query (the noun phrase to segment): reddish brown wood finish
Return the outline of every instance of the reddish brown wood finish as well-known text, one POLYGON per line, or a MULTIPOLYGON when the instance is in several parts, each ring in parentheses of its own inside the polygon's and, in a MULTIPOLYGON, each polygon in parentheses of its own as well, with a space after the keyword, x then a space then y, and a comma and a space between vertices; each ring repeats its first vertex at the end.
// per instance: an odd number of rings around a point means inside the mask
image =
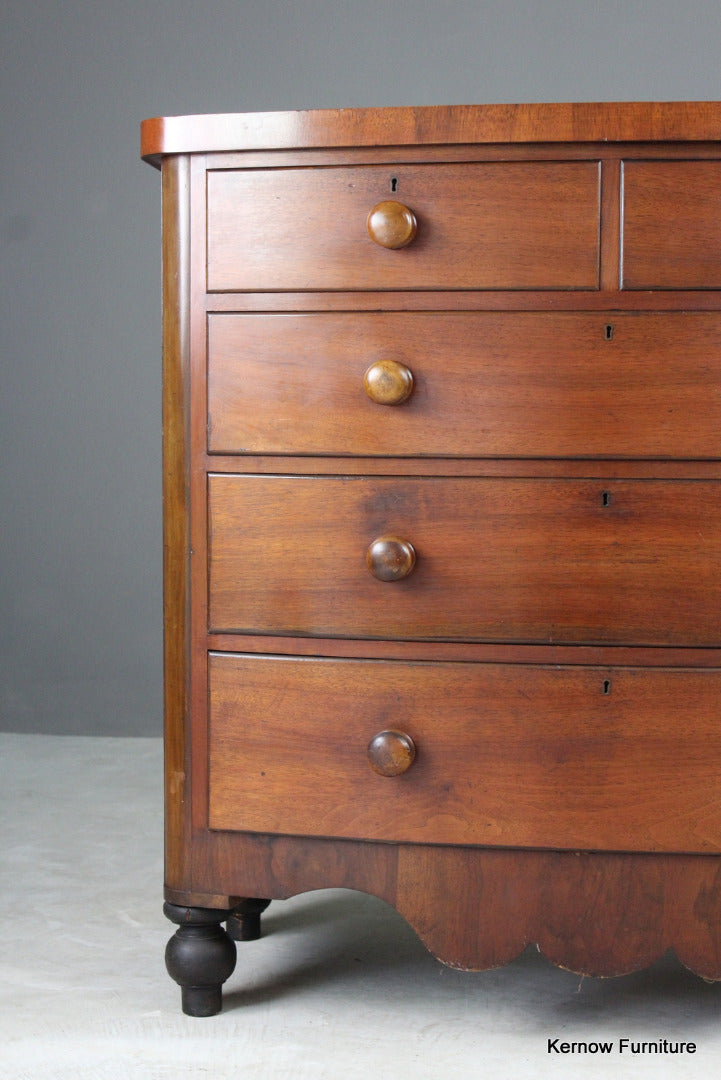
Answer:
POLYGON ((433 952, 452 966, 467 969, 494 967, 512 960, 526 944, 536 943, 545 957, 559 966, 593 976, 620 975, 647 965, 672 947, 682 963, 706 978, 718 979, 721 965, 717 910, 721 894, 721 876, 718 858, 683 856, 657 858, 647 855, 559 852, 479 851, 470 856, 464 849, 437 849, 416 845, 399 853, 397 906, 433 952), (449 883, 453 882, 457 910, 438 918, 449 883))
POLYGON ((364 375, 364 389, 370 400, 376 404, 387 406, 395 406, 403 403, 411 396, 414 386, 413 374, 407 366, 393 359, 386 359, 376 361, 368 367, 364 375))
MULTIPOLYGON (((476 311, 559 311, 559 293, 551 290, 453 290, 437 292, 399 290, 375 293, 365 289, 351 292, 282 292, 208 293, 203 296, 203 308, 211 312, 239 313, 244 312, 292 313, 328 311, 476 311)), ((690 290, 616 290, 615 286, 603 291, 574 290, 563 293, 563 311, 608 312, 718 311, 720 291, 690 290)))
POLYGON ((721 458, 721 316, 716 313, 408 313, 325 313, 319 314, 217 314, 209 316, 209 446, 212 452, 266 454, 364 454, 405 456, 608 457, 721 458), (381 407, 369 400, 363 384, 368 366, 387 362, 404 365, 413 375, 413 393, 399 407, 381 407))
POLYGON ((414 571, 416 560, 416 554, 412 544, 403 538, 391 536, 385 536, 375 539, 369 546, 366 553, 366 564, 368 569, 374 577, 380 581, 389 582, 399 581, 408 577, 414 571))
POLYGON ((209 479, 210 561, 210 625, 212 630, 326 636, 646 645, 720 645, 721 488, 716 482, 622 481, 327 477, 323 478, 216 476, 209 479), (383 535, 396 536, 411 544, 417 560, 412 573, 403 581, 377 581, 365 565, 368 544, 383 535))
POLYGON ((177 158, 165 164, 162 175, 163 253, 163 528, 164 591, 165 809, 166 834, 165 849, 166 882, 168 887, 182 889, 189 879, 192 849, 187 811, 190 795, 190 725, 189 702, 190 650, 189 540, 188 512, 189 454, 187 431, 190 408, 190 347, 188 335, 189 213, 189 173, 187 159, 177 158))
POLYGON ((623 286, 630 289, 677 288, 721 289, 721 216, 719 212, 719 192, 721 188, 721 161, 628 161, 623 166, 623 286))
POLYGON ((719 847, 717 681, 721 663, 718 617, 719 369, 721 105, 710 102, 368 110, 153 120, 143 125, 143 155, 163 168, 165 333, 166 898, 178 906, 230 910, 242 901, 335 886, 367 890, 394 905, 445 963, 476 968, 505 963, 532 941, 556 964, 596 975, 629 972, 674 947, 683 963, 708 978, 721 978, 720 864, 719 847), (367 234, 368 211, 395 198, 417 214, 418 235, 401 250, 383 250, 367 234), (368 546, 382 536, 411 542, 418 561, 404 581, 377 582, 365 565, 368 546), (366 758, 369 741, 391 729, 412 739, 417 756, 400 776, 375 776, 366 758), (412 394, 393 406, 371 400, 363 379, 378 362, 401 365, 413 374, 412 394))
MULTIPOLYGON (((208 889, 220 884, 240 896, 249 888, 260 894, 283 898, 301 891, 333 887, 356 889, 384 898, 408 920, 433 954, 447 964, 464 969, 483 969, 509 963, 529 944, 537 943, 549 961, 579 973, 601 976, 621 975, 651 963, 672 947, 683 964, 708 980, 721 978, 721 937, 717 912, 721 901, 721 869, 718 856, 582 852, 554 852, 358 842, 217 832, 200 839, 196 848, 198 874, 208 889)), ((226 908, 233 897, 201 892, 183 894, 181 901, 226 908)))
MULTIPOLYGON (((405 247, 414 240, 417 234, 418 224, 417 219, 413 211, 404 205, 394 200, 383 200, 370 210, 367 220, 367 230, 371 239, 383 247, 395 250, 405 247)), ((397 178, 391 178, 391 190, 396 190, 397 178)))
POLYGON ((480 164, 406 165, 280 170, 220 170, 208 172, 208 287, 210 291, 340 289, 510 289, 597 288, 599 281, 599 168, 597 162, 496 162, 480 164), (369 213, 397 179, 397 188, 419 222, 416 240, 400 250, 388 250, 369 239, 366 224, 369 213))
POLYGON ((323 147, 364 147, 509 143, 539 143, 717 141, 721 138, 721 120, 718 102, 666 102, 596 103, 579 103, 349 109, 314 111, 161 117, 145 120, 141 127, 141 156, 157 165, 164 154, 246 151, 261 149, 323 147))
POLYGON ((721 651, 717 648, 597 645, 593 646, 535 644, 362 639, 334 638, 302 638, 295 636, 212 633, 207 638, 209 650, 259 654, 280 652, 298 656, 416 661, 431 660, 454 662, 575 665, 712 668, 721 666, 721 651))
POLYGON ((368 745, 366 755, 370 767, 378 776, 386 778, 394 778, 404 774, 414 762, 416 754, 416 749, 413 740, 406 732, 396 729, 385 729, 372 737, 368 745))
POLYGON ((721 737, 717 717, 721 680, 720 671, 524 667, 519 665, 455 665, 244 657, 213 654, 210 659, 210 828, 406 842, 536 848, 705 852, 721 852, 721 737), (369 742, 385 727, 400 728, 418 751, 401 776, 380 778, 369 768, 366 753, 369 742))
POLYGON ((297 475, 300 460, 302 464, 302 476, 331 475, 386 476, 390 473, 396 476, 499 477, 551 478, 568 477, 608 479, 721 479, 721 461, 704 459, 685 460, 573 459, 514 459, 500 458, 478 459, 375 457, 357 458, 277 455, 271 456, 249 455, 245 456, 213 455, 206 458, 204 463, 209 471, 246 474, 297 475))

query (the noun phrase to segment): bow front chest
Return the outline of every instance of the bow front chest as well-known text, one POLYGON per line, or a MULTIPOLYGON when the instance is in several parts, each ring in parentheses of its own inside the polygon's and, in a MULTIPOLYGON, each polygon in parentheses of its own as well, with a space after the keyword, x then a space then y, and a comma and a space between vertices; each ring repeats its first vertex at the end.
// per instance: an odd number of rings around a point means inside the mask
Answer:
POLYGON ((628 973, 673 947, 683 963, 709 980, 721 974, 721 104, 636 104, 349 110, 166 118, 143 123, 142 154, 163 172, 166 796, 166 914, 180 926, 168 945, 167 964, 192 1015, 217 1012, 239 939, 257 936, 268 901, 327 886, 364 890, 395 905, 440 960, 467 969, 501 965, 534 941, 551 962, 588 974, 628 973))

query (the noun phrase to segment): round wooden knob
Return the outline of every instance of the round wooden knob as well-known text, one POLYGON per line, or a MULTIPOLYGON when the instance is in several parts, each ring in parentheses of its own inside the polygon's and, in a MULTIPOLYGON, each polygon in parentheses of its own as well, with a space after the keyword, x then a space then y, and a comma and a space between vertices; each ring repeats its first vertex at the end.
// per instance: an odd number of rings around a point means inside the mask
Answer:
POLYGON ((370 211, 367 221, 367 228, 370 238, 380 246, 390 249, 397 249, 402 248, 411 243, 417 234, 417 220, 412 210, 400 203, 389 199, 378 204, 370 211))
POLYGON ((390 777, 401 775, 410 767, 414 760, 416 752, 414 743, 410 736, 400 730, 384 730, 376 735, 368 745, 367 754, 369 763, 374 772, 381 776, 390 777))
POLYGON ((365 371, 364 382, 365 391, 370 399, 377 404, 386 405, 397 405, 406 401, 413 391, 414 383, 413 375, 409 368, 403 364, 391 359, 377 361, 365 371))
POLYGON ((416 560, 416 554, 412 545, 407 541, 397 537, 387 536, 374 540, 369 547, 366 554, 366 562, 369 570, 378 580, 391 582, 400 580, 408 576, 413 571, 416 560))

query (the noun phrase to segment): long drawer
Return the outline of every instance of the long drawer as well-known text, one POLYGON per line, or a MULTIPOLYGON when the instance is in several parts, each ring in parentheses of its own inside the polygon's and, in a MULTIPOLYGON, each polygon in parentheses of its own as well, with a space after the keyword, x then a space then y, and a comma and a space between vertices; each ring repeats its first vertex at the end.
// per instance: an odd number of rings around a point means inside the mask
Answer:
POLYGON ((212 829, 447 844, 641 851, 721 852, 721 726, 718 721, 721 684, 720 670, 555 668, 517 665, 328 660, 212 654, 209 661, 210 699, 209 823, 212 829))
POLYGON ((209 450, 224 453, 487 456, 528 457, 656 457, 697 458, 721 456, 721 317, 716 313, 613 314, 565 313, 354 313, 299 314, 213 314, 208 319, 208 362, 209 450))
POLYGON ((214 475, 209 477, 209 622, 212 630, 348 637, 669 645, 718 645, 721 641, 721 486, 716 481, 653 481, 477 478, 214 475))
POLYGON ((349 167, 210 170, 207 182, 208 230, 208 288, 212 291, 254 290, 453 289, 598 289, 599 276, 600 167, 597 161, 569 162, 508 162, 376 165, 349 167), (416 236, 401 248, 388 248, 370 238, 367 224, 370 212, 383 203, 397 204, 415 217, 416 236))

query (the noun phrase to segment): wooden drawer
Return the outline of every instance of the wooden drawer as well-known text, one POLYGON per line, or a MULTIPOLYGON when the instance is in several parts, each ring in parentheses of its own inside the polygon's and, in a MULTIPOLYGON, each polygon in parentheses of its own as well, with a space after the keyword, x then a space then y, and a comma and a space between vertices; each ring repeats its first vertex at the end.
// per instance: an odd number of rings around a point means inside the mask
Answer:
POLYGON ((215 654, 210 656, 210 761, 209 824, 214 829, 427 843, 640 851, 721 852, 721 728, 718 723, 721 675, 718 670, 624 669, 301 659, 215 654), (377 775, 368 764, 367 747, 384 730, 399 731, 413 742, 416 757, 400 776, 377 775))
MULTIPOLYGON (((482 478, 313 477, 214 475, 209 477, 210 573, 209 619, 212 630, 348 637, 670 645, 718 645, 721 640, 721 486, 715 481, 625 481, 482 478), (401 580, 380 581, 368 570, 367 553, 375 540, 391 537, 411 544, 417 558, 411 573, 401 580)), ((396 539, 385 550, 392 558, 405 556, 396 539)), ((384 552, 377 551, 374 569, 384 572, 384 552)))
POLYGON ((300 314, 216 314, 208 317, 209 450, 224 453, 583 457, 718 457, 721 426, 721 318, 717 313, 613 314, 360 312, 300 314), (365 372, 380 373, 390 365, 391 390, 401 397, 411 372, 413 390, 400 404, 373 401, 364 388, 365 372))
POLYGON ((721 289, 721 161, 628 161, 623 168, 623 232, 622 283, 625 289, 721 289))
POLYGON ((497 289, 597 289, 599 282, 599 162, 508 162, 230 170, 209 171, 207 181, 208 229, 208 286, 210 290, 497 289), (412 210, 417 222, 417 236, 408 246, 392 251, 369 238, 366 221, 372 208, 385 201, 400 202, 412 210))

